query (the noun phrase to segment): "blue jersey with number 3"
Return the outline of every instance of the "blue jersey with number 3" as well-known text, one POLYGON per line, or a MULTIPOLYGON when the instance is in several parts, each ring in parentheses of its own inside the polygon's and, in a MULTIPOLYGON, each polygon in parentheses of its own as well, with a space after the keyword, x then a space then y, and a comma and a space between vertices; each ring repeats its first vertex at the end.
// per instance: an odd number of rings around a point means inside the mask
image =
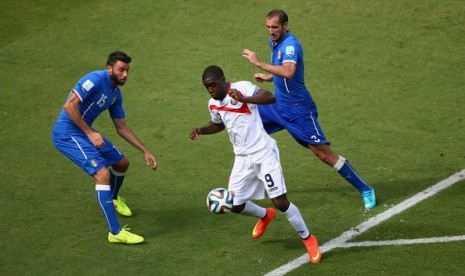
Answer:
MULTIPOLYGON (((89 73, 79 80, 70 94, 74 92, 80 99, 79 110, 81 113, 83 118, 90 127, 96 118, 104 111, 108 109, 111 118, 121 119, 125 117, 125 112, 122 106, 122 96, 119 87, 114 85, 111 81, 107 70, 102 70, 89 73)), ((58 133, 65 133, 69 134, 76 133, 82 133, 82 131, 72 120, 63 108, 53 129, 53 132, 58 133)))

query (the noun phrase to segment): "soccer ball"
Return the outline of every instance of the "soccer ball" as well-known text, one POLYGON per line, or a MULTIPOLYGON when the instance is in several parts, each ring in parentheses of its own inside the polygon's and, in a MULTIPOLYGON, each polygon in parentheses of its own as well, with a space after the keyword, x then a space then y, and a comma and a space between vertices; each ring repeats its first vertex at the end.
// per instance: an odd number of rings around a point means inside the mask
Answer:
POLYGON ((207 207, 212 213, 219 214, 223 214, 231 211, 231 209, 233 206, 233 195, 230 191, 225 188, 216 188, 212 190, 211 190, 208 195, 206 201, 207 207))

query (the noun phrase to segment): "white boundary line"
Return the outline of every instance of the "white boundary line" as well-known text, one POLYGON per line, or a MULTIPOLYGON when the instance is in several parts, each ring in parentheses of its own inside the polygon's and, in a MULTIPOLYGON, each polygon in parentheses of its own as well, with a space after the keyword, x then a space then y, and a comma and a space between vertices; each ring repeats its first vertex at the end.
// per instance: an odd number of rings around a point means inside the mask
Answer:
MULTIPOLYGON (((329 241, 320 247, 321 252, 324 253, 339 247, 350 247, 358 243, 346 243, 350 240, 373 227, 390 218, 402 212, 420 202, 430 197, 460 181, 465 179, 465 169, 453 175, 446 179, 439 182, 423 191, 418 193, 404 201, 373 217, 353 228, 343 233, 339 236, 329 241)), ((300 266, 309 262, 307 252, 305 254, 278 268, 264 275, 267 276, 279 276, 284 275, 300 266)), ((457 236, 460 241, 464 236, 457 236)))
POLYGON ((362 242, 346 243, 339 246, 340 248, 359 247, 379 246, 392 245, 416 244, 434 243, 443 242, 465 241, 465 235, 460 236, 456 236, 436 237, 430 238, 408 239, 391 240, 381 241, 368 241, 362 242))

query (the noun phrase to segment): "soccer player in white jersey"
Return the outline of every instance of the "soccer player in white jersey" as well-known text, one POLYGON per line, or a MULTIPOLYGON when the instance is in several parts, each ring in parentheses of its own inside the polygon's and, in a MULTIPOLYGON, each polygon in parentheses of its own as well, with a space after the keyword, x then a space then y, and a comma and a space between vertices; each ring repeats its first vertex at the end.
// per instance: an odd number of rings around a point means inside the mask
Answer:
POLYGON ((286 195, 287 191, 279 158, 279 152, 275 140, 266 133, 258 112, 257 104, 269 104, 275 102, 275 97, 270 91, 260 88, 248 81, 242 81, 231 83, 227 81, 221 68, 213 65, 206 68, 202 77, 202 81, 211 97, 208 104, 212 121, 202 127, 192 129, 190 133, 190 139, 195 140, 201 135, 214 134, 226 129, 233 147, 235 155, 235 160, 229 180, 228 189, 234 193, 234 199, 232 212, 239 214, 260 218, 252 231, 252 238, 257 239, 264 234, 269 223, 276 215, 276 211, 272 208, 263 208, 250 201, 264 199, 266 191, 274 206, 282 212, 302 239, 308 253, 310 262, 317 263, 321 260, 321 254, 316 237, 310 233, 298 208, 288 200, 286 195))

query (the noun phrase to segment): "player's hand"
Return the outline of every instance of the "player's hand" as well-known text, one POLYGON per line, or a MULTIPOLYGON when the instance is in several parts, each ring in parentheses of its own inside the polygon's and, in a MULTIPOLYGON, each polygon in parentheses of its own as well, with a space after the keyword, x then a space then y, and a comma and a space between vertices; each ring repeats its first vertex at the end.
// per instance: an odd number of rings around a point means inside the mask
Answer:
POLYGON ((98 148, 100 148, 104 146, 105 145, 104 140, 102 135, 98 132, 92 131, 94 132, 92 132, 88 134, 87 135, 90 141, 98 148))
POLYGON ((271 74, 257 73, 254 76, 254 80, 261 83, 264 81, 270 82, 271 80, 272 82, 272 76, 271 74))
POLYGON ((147 165, 152 165, 152 170, 156 172, 158 164, 155 157, 152 153, 147 151, 147 152, 144 153, 145 160, 147 165))
POLYGON ((256 53, 252 51, 247 49, 243 49, 242 54, 242 56, 248 59, 250 63, 251 63, 256 66, 259 67, 261 61, 258 57, 256 53))
POLYGON ((200 135, 199 130, 198 128, 193 128, 190 133, 189 136, 190 139, 192 140, 196 140, 199 135, 200 135))
POLYGON ((235 100, 241 102, 243 102, 244 97, 241 92, 236 89, 228 89, 228 95, 234 99, 235 100))

